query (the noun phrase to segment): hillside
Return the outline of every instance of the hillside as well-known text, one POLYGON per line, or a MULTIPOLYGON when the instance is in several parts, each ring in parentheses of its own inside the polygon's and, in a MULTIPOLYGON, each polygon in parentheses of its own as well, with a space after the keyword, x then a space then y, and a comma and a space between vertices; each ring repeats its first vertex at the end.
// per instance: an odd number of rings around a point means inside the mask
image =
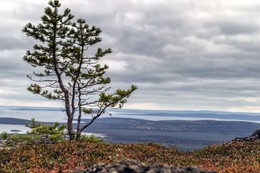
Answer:
POLYGON ((147 144, 114 144, 102 142, 95 143, 91 142, 67 142, 51 145, 39 145, 25 146, 9 149, 0 149, 0 172, 24 172, 28 171, 33 172, 48 172, 52 171, 53 173, 61 171, 66 173, 70 170, 85 170, 96 164, 104 164, 113 163, 124 160, 134 160, 148 165, 157 164, 165 164, 173 166, 194 166, 207 171, 213 170, 221 173, 228 172, 235 172, 239 173, 244 172, 256 173, 260 172, 260 141, 238 141, 220 145, 213 145, 202 149, 189 152, 181 152, 173 148, 169 148, 161 145, 149 143, 147 144))

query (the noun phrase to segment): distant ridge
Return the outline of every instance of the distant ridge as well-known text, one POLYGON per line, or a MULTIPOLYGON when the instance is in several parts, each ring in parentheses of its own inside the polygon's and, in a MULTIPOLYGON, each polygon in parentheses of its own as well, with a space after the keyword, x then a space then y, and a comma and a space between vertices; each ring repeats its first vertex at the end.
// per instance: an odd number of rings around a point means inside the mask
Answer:
MULTIPOLYGON (((247 136, 251 134, 258 128, 259 130, 260 124, 256 123, 244 122, 234 121, 236 122, 228 121, 219 121, 205 120, 193 121, 175 120, 153 121, 146 120, 142 119, 126 118, 110 117, 105 118, 100 118, 87 129, 83 132, 87 133, 100 134, 104 134, 105 138, 105 141, 113 143, 144 143, 153 142, 169 146, 176 145, 179 149, 184 150, 189 150, 201 148, 213 144, 219 144, 228 141, 237 137, 243 137, 247 136)), ((0 119, 0 124, 6 124, 10 126, 15 129, 15 126, 12 127, 12 125, 23 125, 30 121, 25 119, 9 118, 5 117, 0 119)), ((83 119, 83 121, 90 121, 87 119, 83 119)))
POLYGON ((14 118, 2 117, 4 118, 1 117, 0 120, 0 124, 4 124, 17 125, 25 125, 25 124, 30 122, 29 120, 14 118))
MULTIPOLYGON (((152 110, 146 109, 148 110, 140 109, 107 109, 114 112, 119 112, 138 113, 160 113, 167 114, 171 113, 180 114, 212 114, 227 115, 231 115, 233 114, 238 115, 236 114, 243 115, 249 115, 260 116, 260 111, 259 113, 245 112, 237 112, 221 111, 203 110, 152 110)), ((6 106, 0 105, 0 111, 1 109, 16 110, 45 110, 62 111, 63 109, 63 107, 50 107, 32 106, 6 106)))
MULTIPOLYGON (((205 120, 228 121, 240 121, 260 123, 260 113, 249 113, 235 112, 213 111, 208 110, 194 111, 186 110, 188 111, 182 110, 183 111, 167 110, 149 110, 127 109, 111 109, 107 111, 113 114, 111 115, 114 117, 119 117, 123 118, 123 117, 139 119, 160 120, 166 120, 164 119, 173 120, 205 120)), ((63 109, 60 107, 39 107, 17 106, 0 106, 0 111, 4 111, 7 110, 14 111, 33 112, 37 113, 35 115, 38 113, 50 112, 54 112, 59 113, 62 117, 63 115, 63 109)), ((5 117, 4 112, 0 113, 0 117, 5 117)))

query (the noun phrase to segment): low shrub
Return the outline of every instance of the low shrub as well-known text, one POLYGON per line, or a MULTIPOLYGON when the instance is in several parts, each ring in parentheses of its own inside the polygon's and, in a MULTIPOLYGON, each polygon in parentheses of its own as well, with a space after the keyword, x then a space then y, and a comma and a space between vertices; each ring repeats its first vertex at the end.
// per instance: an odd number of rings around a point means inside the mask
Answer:
POLYGON ((1 136, 5 141, 2 140, 3 147, 4 146, 12 146, 23 145, 42 144, 52 144, 62 142, 66 140, 66 130, 65 132, 66 127, 65 125, 61 125, 57 122, 53 125, 43 124, 36 122, 35 119, 32 119, 30 124, 27 123, 25 126, 30 128, 31 130, 26 133, 28 134, 22 134, 16 135, 18 134, 12 134, 8 135, 7 132, 2 133, 1 136))
POLYGON ((85 134, 81 135, 80 139, 81 141, 92 142, 102 142, 103 140, 104 139, 96 137, 93 135, 88 136, 90 135, 83 135, 85 134))
POLYGON ((1 133, 1 137, 3 140, 7 140, 8 136, 8 133, 7 132, 3 132, 1 133))

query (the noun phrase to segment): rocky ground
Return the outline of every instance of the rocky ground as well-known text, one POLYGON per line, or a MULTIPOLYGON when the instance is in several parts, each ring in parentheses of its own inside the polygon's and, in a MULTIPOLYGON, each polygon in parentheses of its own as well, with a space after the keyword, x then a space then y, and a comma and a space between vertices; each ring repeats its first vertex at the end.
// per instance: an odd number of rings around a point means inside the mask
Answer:
MULTIPOLYGON (((216 173, 214 172, 205 171, 192 167, 173 167, 165 165, 152 165, 148 166, 136 161, 130 160, 125 160, 127 161, 123 161, 111 164, 98 164, 86 170, 77 171, 74 173, 108 173, 106 172, 115 173, 216 173)), ((260 140, 260 129, 259 129, 254 132, 254 133, 247 137, 241 138, 235 138, 234 140, 230 141, 230 143, 240 141, 251 141, 260 140)))
POLYGON ((194 152, 181 153, 177 150, 154 144, 118 144, 82 142, 66 142, 49 145, 39 145, 15 147, 9 150, 0 150, 0 171, 7 172, 57 172, 68 171, 76 173, 103 173, 107 172, 114 173, 215 173, 209 170, 216 170, 221 173, 230 172, 239 173, 243 172, 260 173, 259 150, 260 152, 260 128, 247 137, 237 138, 227 143, 220 145, 214 145, 194 152), (184 167, 174 167, 168 165, 180 165, 184 167), (200 168, 192 167, 186 167, 184 166, 194 165, 200 168))
POLYGON ((255 132, 250 135, 251 136, 245 137, 239 138, 239 137, 234 139, 227 143, 230 143, 240 141, 253 141, 260 140, 260 129, 257 129, 255 132))
POLYGON ((216 173, 214 172, 203 171, 193 167, 173 167, 165 165, 157 165, 147 166, 139 162, 131 160, 126 160, 128 161, 123 161, 112 164, 106 164, 108 165, 103 164, 95 165, 93 167, 83 171, 77 171, 73 173, 216 173))

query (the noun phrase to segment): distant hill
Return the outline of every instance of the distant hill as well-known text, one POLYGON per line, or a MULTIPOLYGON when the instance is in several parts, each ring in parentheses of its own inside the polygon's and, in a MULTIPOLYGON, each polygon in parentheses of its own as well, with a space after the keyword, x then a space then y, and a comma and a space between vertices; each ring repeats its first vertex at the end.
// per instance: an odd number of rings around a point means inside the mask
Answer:
POLYGON ((236 137, 243 137, 252 134, 255 130, 260 128, 260 124, 256 123, 231 121, 173 121, 152 121, 136 119, 122 118, 100 118, 88 129, 84 132, 103 133, 108 137, 104 140, 114 143, 142 143, 153 142, 163 144, 169 146, 174 145, 183 150, 190 150, 204 147, 211 144, 219 144, 232 139, 236 137))
MULTIPOLYGON (((108 112, 112 113, 113 117, 126 118, 142 119, 153 120, 207 120, 230 121, 237 121, 258 122, 260 125, 260 113, 236 112, 211 111, 206 110, 196 111, 182 110, 184 111, 166 110, 149 110, 127 109, 109 109, 108 112)), ((0 106, 0 117, 11 117, 15 118, 26 117, 35 117, 36 119, 40 118, 41 120, 45 121, 43 113, 50 115, 55 115, 54 117, 60 117, 58 121, 64 122, 65 114, 62 110, 64 110, 60 107, 37 107, 15 106, 0 106)), ((53 119, 53 116, 47 116, 46 121, 50 121, 53 119)))
MULTIPOLYGON (((233 121, 211 121, 207 120, 199 121, 177 121, 173 120, 163 121, 152 121, 139 119, 123 118, 115 118, 112 117, 108 118, 101 118, 97 120, 87 129, 83 132, 89 133, 93 133, 104 134, 106 141, 113 143, 142 143, 153 142, 158 143, 169 146, 176 146, 180 149, 185 150, 190 150, 204 147, 208 145, 215 144, 219 144, 237 137, 244 137, 252 134, 255 130, 260 128, 260 124, 256 123, 233 121)), ((18 119, 12 118, 0 118, 0 124, 22 125, 31 121, 28 120, 18 119)), ((90 121, 87 119, 83 119, 83 121, 90 121)))
POLYGON ((5 118, 0 118, 0 124, 4 124, 17 125, 26 125, 24 124, 31 122, 29 120, 14 118, 7 118, 3 117, 5 118))

